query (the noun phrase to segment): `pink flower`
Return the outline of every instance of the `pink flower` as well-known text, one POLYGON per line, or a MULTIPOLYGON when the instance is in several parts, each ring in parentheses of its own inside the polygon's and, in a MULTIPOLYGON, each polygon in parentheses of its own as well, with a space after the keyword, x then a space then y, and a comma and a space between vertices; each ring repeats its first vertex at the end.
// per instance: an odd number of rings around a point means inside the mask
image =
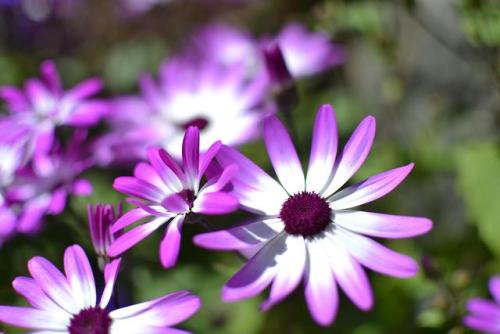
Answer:
POLYGON ((34 330, 38 333, 57 333, 80 334, 86 333, 103 334, 124 334, 186 333, 171 327, 178 324, 190 317, 199 309, 201 303, 198 297, 191 295, 189 291, 180 291, 146 302, 110 311, 106 309, 112 295, 121 260, 116 259, 105 267, 105 286, 98 303, 94 278, 91 266, 82 248, 78 245, 74 245, 67 248, 64 255, 64 274, 56 268, 53 264, 43 257, 34 257, 28 263, 28 269, 32 277, 17 277, 12 284, 15 290, 30 303, 31 307, 0 306, 0 322, 15 326, 34 330))
POLYGON ((275 36, 270 36, 257 40, 245 32, 232 27, 220 24, 211 25, 206 27, 193 37, 193 45, 201 58, 207 58, 226 66, 232 66, 236 64, 245 64, 252 73, 263 71, 263 61, 261 53, 261 43, 267 44, 271 41, 279 45, 284 55, 287 65, 293 77, 298 78, 314 75, 333 67, 340 65, 345 62, 345 50, 340 46, 331 42, 325 33, 310 31, 300 23, 293 22, 287 25, 275 36))
POLYGON ((87 137, 86 130, 76 132, 64 148, 58 143, 54 144, 52 150, 43 156, 39 157, 37 164, 30 164, 17 171, 15 178, 4 193, 5 201, 10 209, 16 215, 16 230, 21 233, 31 234, 38 232, 45 215, 59 215, 65 208, 68 195, 88 196, 92 191, 92 186, 88 180, 81 178, 81 174, 91 166, 92 162, 89 158, 84 143, 87 137))
POLYGON ((268 82, 264 75, 252 78, 247 78, 245 66, 236 65, 226 68, 219 64, 207 61, 200 64, 191 62, 184 58, 174 58, 166 62, 161 68, 158 80, 154 80, 152 76, 146 74, 141 77, 140 84, 142 97, 119 97, 113 104, 114 112, 110 113, 108 120, 113 131, 100 140, 96 146, 99 162, 104 164, 144 158, 148 147, 153 144, 163 147, 176 159, 181 157, 181 150, 184 133, 189 126, 197 126, 200 131, 200 151, 205 152, 214 141, 221 140, 225 145, 238 146, 260 136, 260 127, 264 114, 264 101, 268 82))
POLYGON ((469 313, 464 319, 464 324, 470 328, 484 333, 493 334, 500 333, 500 276, 491 277, 489 284, 489 289, 495 300, 491 301, 480 298, 476 298, 470 299, 466 306, 469 313))
POLYGON ((28 79, 23 90, 12 86, 0 86, 0 98, 6 102, 11 116, 11 121, 15 121, 18 126, 28 126, 31 130, 31 139, 33 152, 37 155, 44 155, 51 149, 54 141, 54 129, 59 126, 66 125, 77 127, 87 127, 96 123, 107 110, 107 103, 97 100, 89 99, 103 88, 100 80, 95 78, 89 79, 66 91, 63 88, 54 62, 47 60, 42 63, 40 67, 41 79, 28 79))
POLYGON ((253 221, 231 229, 202 234, 195 237, 194 241, 197 245, 211 249, 240 251, 250 258, 246 265, 227 282, 222 291, 222 299, 231 302, 255 296, 272 284, 270 295, 262 306, 265 311, 286 297, 304 280, 306 302, 313 317, 321 325, 329 325, 334 321, 338 305, 338 285, 355 305, 365 311, 373 306, 372 291, 363 266, 381 273, 397 277, 412 277, 418 270, 418 265, 413 259, 393 251, 367 237, 404 238, 422 234, 431 230, 432 222, 425 218, 398 216, 362 211, 354 208, 384 196, 398 186, 413 168, 411 164, 381 173, 356 184, 340 189, 362 165, 371 148, 375 133, 375 119, 370 116, 364 119, 354 132, 341 153, 337 155, 338 138, 334 111, 330 105, 325 105, 320 108, 316 118, 308 170, 305 176, 293 144, 285 128, 276 117, 269 118, 264 125, 264 139, 271 162, 280 182, 274 180, 261 169, 234 149, 222 146, 216 158, 223 168, 237 163, 239 171, 231 181, 234 188, 232 192, 239 200, 243 209, 261 215, 253 221))
POLYGON ((186 216, 191 213, 206 214, 221 214, 237 210, 238 204, 236 199, 222 190, 229 183, 237 168, 233 165, 226 166, 220 175, 211 178, 201 187, 201 179, 221 146, 220 142, 213 143, 204 154, 200 155, 200 135, 197 127, 189 127, 185 134, 182 149, 182 166, 178 165, 172 157, 163 149, 153 148, 148 151, 149 163, 140 163, 136 166, 133 177, 118 177, 113 184, 115 189, 132 197, 129 201, 138 207, 124 214, 111 228, 114 233, 146 217, 148 221, 128 231, 116 239, 108 250, 108 255, 113 257, 121 254, 148 236, 163 225, 168 224, 165 236, 160 246, 160 257, 163 267, 169 268, 175 265, 179 253, 181 237, 181 229, 186 216))
POLYGON ((339 65, 345 62, 345 51, 341 46, 331 43, 326 35, 320 32, 314 32, 308 31, 301 23, 290 23, 282 29, 280 33, 274 39, 280 46, 283 52, 285 60, 289 69, 293 76, 298 78, 313 75, 339 65))

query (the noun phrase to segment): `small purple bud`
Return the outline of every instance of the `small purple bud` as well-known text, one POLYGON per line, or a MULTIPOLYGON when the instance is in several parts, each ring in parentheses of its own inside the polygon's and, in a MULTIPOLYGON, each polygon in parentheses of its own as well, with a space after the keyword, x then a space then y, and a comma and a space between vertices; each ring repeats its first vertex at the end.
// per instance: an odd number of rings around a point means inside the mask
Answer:
POLYGON ((276 86, 280 88, 285 87, 289 85, 294 81, 287 66, 281 49, 279 45, 275 42, 271 42, 264 46, 263 51, 266 67, 272 83, 276 86))
POLYGON ((110 229, 111 227, 120 216, 122 211, 121 204, 117 204, 116 209, 110 204, 87 205, 88 215, 88 219, 92 243, 95 251, 99 258, 100 264, 108 262, 109 258, 107 254, 108 248, 118 235, 117 233, 113 234, 110 229))

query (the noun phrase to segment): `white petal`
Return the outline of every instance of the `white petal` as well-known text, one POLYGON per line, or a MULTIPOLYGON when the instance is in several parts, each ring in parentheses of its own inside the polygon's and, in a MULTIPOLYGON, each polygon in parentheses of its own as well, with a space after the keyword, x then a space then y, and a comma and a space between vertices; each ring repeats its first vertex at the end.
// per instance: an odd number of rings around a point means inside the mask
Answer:
POLYGON ((302 279, 306 263, 306 251, 304 238, 301 236, 288 235, 286 241, 286 250, 276 258, 278 265, 277 272, 273 282, 270 294, 268 300, 262 304, 262 309, 266 310, 287 297, 298 285, 302 279))
POLYGON ((328 326, 333 322, 337 314, 338 302, 338 293, 334 278, 329 261, 325 254, 326 251, 322 245, 316 238, 325 238, 321 235, 317 237, 308 239, 306 244, 308 252, 308 267, 306 272, 305 285, 305 295, 307 304, 311 314, 316 322, 323 326, 328 326))

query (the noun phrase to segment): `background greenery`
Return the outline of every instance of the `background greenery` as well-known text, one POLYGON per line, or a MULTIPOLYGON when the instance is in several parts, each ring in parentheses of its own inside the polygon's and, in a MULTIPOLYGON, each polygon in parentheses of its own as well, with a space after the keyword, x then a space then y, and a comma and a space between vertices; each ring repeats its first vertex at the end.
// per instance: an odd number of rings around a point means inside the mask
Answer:
MULTIPOLYGON (((398 214, 427 216, 433 219, 435 226, 432 232, 420 238, 386 242, 392 247, 412 255, 424 264, 422 272, 413 279, 401 280, 370 273, 376 299, 374 310, 364 314, 343 297, 337 322, 329 329, 318 328, 311 320, 304 303, 302 288, 268 313, 260 313, 258 306, 263 296, 237 304, 222 304, 219 298, 220 287, 243 262, 236 254, 205 251, 192 246, 191 236, 204 229, 194 225, 186 226, 179 266, 167 272, 161 269, 157 254, 160 232, 128 253, 119 286, 132 301, 140 301, 175 290, 189 288, 203 298, 204 308, 184 326, 198 333, 342 333, 365 334, 400 333, 468 333, 461 325, 466 300, 472 296, 487 295, 487 279, 500 271, 500 156, 499 152, 500 98, 500 3, 496 0, 426 0, 372 1, 254 0, 245 4, 221 4, 214 1, 177 0, 140 15, 123 15, 116 11, 116 1, 83 1, 76 17, 52 15, 42 22, 30 22, 17 11, 0 8, 0 83, 21 84, 26 78, 37 74, 37 66, 42 59, 54 58, 60 67, 65 83, 69 85, 91 75, 101 75, 107 84, 104 96, 135 92, 137 74, 143 71, 156 71, 159 62, 186 42, 190 32, 209 22, 222 21, 237 25, 258 34, 276 32, 289 20, 299 20, 315 30, 324 31, 348 49, 348 60, 345 66, 299 83, 301 102, 293 115, 298 119, 301 146, 308 149, 313 119, 318 105, 332 102, 338 114, 339 128, 344 142, 361 118, 369 114, 375 115, 378 122, 376 143, 367 162, 356 176, 355 180, 412 161, 416 163, 415 170, 399 189, 371 206, 377 210, 398 214), (26 19, 34 29, 24 29, 26 19)), ((73 199, 64 215, 48 219, 45 230, 34 238, 18 237, 0 248, 0 304, 21 303, 9 284, 15 276, 27 274, 26 261, 34 255, 43 255, 61 266, 64 247, 79 242, 91 253, 84 208, 87 203, 120 201, 123 197, 110 188, 116 175, 128 175, 130 171, 94 170, 88 173, 96 190, 90 199, 73 199)), ((243 151, 268 171, 270 167, 262 141, 244 146, 243 151)), ((225 226, 241 219, 240 213, 207 221, 213 227, 225 226)))

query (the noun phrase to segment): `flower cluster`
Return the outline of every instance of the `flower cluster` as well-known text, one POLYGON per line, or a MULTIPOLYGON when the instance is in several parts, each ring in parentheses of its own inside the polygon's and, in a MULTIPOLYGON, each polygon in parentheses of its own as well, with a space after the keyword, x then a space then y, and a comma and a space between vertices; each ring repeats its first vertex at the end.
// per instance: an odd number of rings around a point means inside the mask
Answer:
POLYGON ((57 215, 64 210, 67 196, 71 194, 88 195, 92 189, 90 183, 79 176, 94 164, 90 149, 87 130, 105 115, 108 109, 108 103, 92 97, 102 89, 102 83, 98 78, 89 79, 68 90, 64 90, 54 62, 46 61, 40 65, 41 78, 28 79, 23 89, 12 86, 0 86, 0 97, 5 103, 8 114, 0 117, 0 132, 7 134, 0 142, 1 167, 0 200, 2 216, 6 219, 1 225, 0 242, 9 238, 16 232, 31 234, 40 230, 42 219, 46 214, 57 215), (69 128, 70 132, 60 133, 69 128))
POLYGON ((272 83, 264 65, 263 48, 272 41, 280 46, 292 75, 298 78, 318 73, 343 62, 345 56, 342 48, 332 43, 323 34, 309 32, 297 22, 285 27, 277 36, 254 39, 243 32, 224 25, 215 24, 204 28, 191 38, 192 42, 176 55, 164 61, 156 82, 149 73, 140 77, 141 96, 125 96, 115 99, 108 121, 112 130, 96 144, 97 159, 103 165, 130 162, 146 158, 147 146, 154 145, 165 147, 176 159, 182 155, 180 149, 184 131, 190 126, 196 126, 200 129, 201 139, 200 147, 204 152, 216 139, 229 146, 238 146, 259 137, 263 118, 275 112, 276 107, 268 97, 272 83), (316 52, 305 52, 312 49, 316 52))
MULTIPOLYGON (((419 266, 413 258, 390 249, 374 238, 397 239, 419 236, 431 231, 433 223, 429 218, 366 211, 360 207, 388 195, 406 179, 414 167, 413 163, 382 172, 358 182, 350 181, 367 160, 375 138, 377 120, 369 115, 361 121, 343 147, 339 145, 336 114, 332 106, 326 103, 319 108, 314 122, 309 160, 305 170, 281 116, 290 117, 291 104, 281 103, 279 94, 291 88, 296 93, 295 80, 325 71, 344 62, 346 52, 321 33, 309 31, 297 23, 290 23, 274 36, 257 37, 225 25, 215 24, 198 31, 181 50, 162 64, 157 78, 143 73, 138 80, 141 94, 100 99, 95 96, 103 89, 101 79, 87 79, 69 90, 64 89, 54 62, 45 60, 40 66, 40 79, 29 79, 22 88, 11 86, 0 87, 0 96, 8 113, 0 118, 0 229, 0 245, 18 233, 31 234, 40 231, 45 216, 62 214, 70 195, 90 195, 93 186, 81 175, 91 167, 132 169, 115 178, 112 187, 124 196, 131 209, 123 214, 121 205, 102 204, 88 205, 89 240, 105 279, 96 281, 91 264, 82 247, 76 244, 65 249, 63 273, 45 258, 37 256, 28 261, 29 277, 15 277, 12 286, 31 306, 0 306, 0 322, 43 333, 96 334, 125 333, 129 334, 186 333, 173 327, 194 315, 201 306, 201 299, 185 289, 137 305, 121 305, 117 280, 123 255, 161 228, 166 230, 159 246, 159 261, 165 270, 173 267, 179 262, 183 230, 191 224, 201 224, 207 216, 229 214, 242 208, 251 218, 244 223, 195 235, 193 244, 206 249, 238 252, 247 261, 221 288, 222 301, 234 302, 250 298, 270 290, 260 309, 266 311, 283 301, 303 283, 306 304, 312 317, 320 326, 330 326, 337 317, 340 290, 361 311, 373 308, 374 298, 367 270, 398 278, 410 278, 418 272, 419 266), (237 150, 239 146, 262 136, 276 179, 237 150)), ((500 332, 500 277, 494 277, 489 284, 495 302, 472 298, 466 306, 470 314, 464 320, 465 326, 488 333, 500 332)), ((159 1, 151 1, 145 10, 159 1)))

